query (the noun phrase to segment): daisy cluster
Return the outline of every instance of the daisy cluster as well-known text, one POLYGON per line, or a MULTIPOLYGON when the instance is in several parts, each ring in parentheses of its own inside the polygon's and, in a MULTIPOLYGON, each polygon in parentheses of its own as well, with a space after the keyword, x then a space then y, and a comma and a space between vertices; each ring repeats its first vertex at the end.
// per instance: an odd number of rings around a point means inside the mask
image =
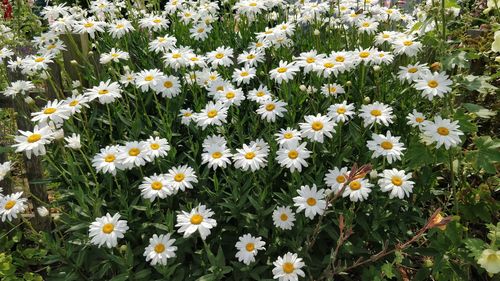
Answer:
MULTIPOLYGON (((360 12, 357 1, 323 2, 302 1, 292 4, 282 0, 241 0, 232 5, 210 1, 170 0, 160 10, 139 6, 131 7, 120 1, 95 0, 90 2, 89 10, 61 5, 44 7, 42 14, 49 25, 49 30, 32 39, 38 54, 14 58, 14 53, 7 48, 0 49, 0 60, 5 60, 10 70, 18 70, 28 78, 50 78, 49 65, 62 59, 62 52, 69 48, 60 37, 68 32, 90 36, 103 71, 93 85, 84 88, 79 81, 73 82, 68 95, 48 102, 30 117, 35 126, 32 131, 20 131, 13 146, 28 157, 46 155, 46 147, 63 137, 67 148, 85 153, 91 149, 89 132, 74 132, 74 122, 86 122, 87 113, 97 109, 109 114, 108 127, 113 128, 112 114, 118 108, 138 113, 146 100, 153 100, 162 125, 171 129, 176 122, 184 132, 197 133, 197 141, 190 152, 201 164, 189 162, 185 157, 169 167, 167 172, 158 171, 143 175, 143 168, 156 168, 156 163, 164 163, 181 155, 176 153, 186 147, 169 133, 151 133, 153 125, 146 122, 142 141, 124 134, 116 143, 110 134, 111 143, 104 143, 91 159, 91 168, 104 178, 131 175, 134 169, 141 171, 141 177, 133 187, 148 204, 191 191, 197 195, 202 178, 221 172, 227 177, 239 173, 256 176, 270 166, 275 174, 298 175, 315 164, 313 159, 322 153, 316 146, 325 150, 337 141, 335 137, 352 123, 358 124, 367 135, 366 148, 377 165, 370 177, 350 178, 349 166, 329 167, 322 184, 312 182, 293 188, 297 191, 289 199, 293 204, 277 204, 268 218, 280 231, 293 229, 299 212, 312 221, 333 206, 328 202, 335 194, 355 202, 366 201, 374 189, 387 193, 389 198, 406 199, 413 191, 412 172, 398 166, 408 148, 402 137, 394 134, 400 127, 415 128, 423 142, 447 149, 460 145, 462 133, 457 121, 437 115, 425 114, 415 109, 401 117, 408 124, 398 124, 399 107, 381 96, 354 98, 350 75, 382 72, 397 63, 400 71, 390 77, 390 83, 401 85, 419 94, 422 103, 445 98, 452 93, 453 82, 445 72, 439 72, 415 60, 425 47, 419 37, 434 28, 433 22, 421 28, 417 24, 420 15, 411 15, 394 8, 383 7, 375 0, 367 1, 360 12), (338 32, 353 32, 356 37, 370 45, 346 41, 344 48, 321 53, 315 49, 294 49, 295 42, 306 32, 320 39, 320 31, 311 29, 319 19, 321 29, 338 32), (227 131, 235 121, 244 132, 247 120, 252 118, 273 132, 264 136, 248 136, 237 143, 232 132, 227 131), (241 46, 221 38, 218 22, 228 17, 234 17, 237 43, 248 37, 249 45, 241 46), (146 40, 147 48, 138 56, 123 41, 133 45, 132 37, 146 40), (328 102, 326 111, 307 106, 307 98, 324 100, 328 102), (168 114, 170 104, 181 104, 175 111, 175 121, 168 114), (142 63, 140 56, 156 58, 153 63, 142 63), (208 176, 200 171, 202 164, 208 167, 208 176), (100 44, 98 40, 109 40, 111 44, 100 44), (291 58, 283 53, 293 49, 291 58), (200 45, 211 47, 203 52, 200 45), (394 25, 396 30, 383 30, 394 25), (65 131, 73 134, 64 138, 65 131)), ((224 223, 223 215, 196 200, 195 207, 178 211, 175 226, 184 239, 197 233, 204 242, 215 228, 224 223)), ((89 228, 90 244, 115 248, 132 228, 119 212, 95 218, 89 228)), ((144 258, 152 265, 166 265, 168 260, 174 258, 177 250, 175 233, 153 234, 144 250, 144 258)), ((260 237, 242 231, 235 246, 237 260, 247 265, 255 262, 258 252, 266 250, 265 245, 276 247, 260 237)), ((273 277, 280 280, 295 280, 304 275, 304 261, 295 253, 288 252, 274 261, 273 277)), ((26 208, 26 201, 18 193, 0 198, 0 213, 2 220, 14 218, 26 208)), ((11 83, 3 92, 6 97, 29 99, 29 92, 38 87, 33 81, 19 80, 11 83)), ((145 118, 153 109, 144 109, 145 118)))

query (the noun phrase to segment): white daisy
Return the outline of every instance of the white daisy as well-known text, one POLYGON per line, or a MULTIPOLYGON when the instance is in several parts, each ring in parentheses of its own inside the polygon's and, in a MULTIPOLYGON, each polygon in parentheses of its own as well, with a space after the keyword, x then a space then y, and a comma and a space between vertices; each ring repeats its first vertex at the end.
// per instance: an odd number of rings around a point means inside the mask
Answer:
POLYGON ((166 179, 169 185, 176 190, 181 189, 179 190, 185 191, 186 188, 193 189, 193 183, 197 183, 198 181, 196 174, 192 168, 187 165, 182 166, 174 167, 170 169, 166 175, 166 179))
POLYGON ((292 142, 298 142, 302 140, 301 135, 299 131, 288 127, 289 128, 283 129, 281 129, 280 132, 275 134, 276 138, 276 140, 280 146, 282 146, 287 143, 292 142))
POLYGON ((246 171, 250 169, 253 173, 257 170, 266 166, 267 160, 266 158, 267 154, 262 149, 258 148, 257 144, 250 145, 244 144, 241 149, 237 149, 237 153, 233 155, 234 164, 236 168, 239 168, 246 171))
POLYGON ((280 281, 297 281, 300 276, 305 278, 305 274, 301 268, 305 265, 302 258, 298 258, 298 255, 289 252, 282 257, 278 257, 278 259, 273 263, 275 267, 272 269, 273 275, 273 279, 277 279, 280 281))
POLYGON ((381 177, 378 181, 378 185, 381 187, 381 191, 386 192, 390 192, 389 197, 391 199, 395 197, 402 199, 405 197, 409 197, 410 193, 412 193, 414 182, 410 180, 411 178, 411 174, 406 174, 405 170, 399 170, 392 168, 394 169, 387 169, 378 175, 381 177))
POLYGON ((445 149, 449 149, 456 146, 461 143, 460 136, 464 133, 458 129, 461 127, 458 125, 458 121, 453 121, 449 119, 443 119, 439 116, 435 116, 434 121, 429 121, 425 122, 422 128, 424 135, 432 139, 436 144, 436 149, 444 145, 445 149))
POLYGON ((15 152, 25 152, 28 159, 30 159, 32 152, 35 156, 46 155, 45 145, 49 144, 54 138, 54 133, 49 126, 40 127, 36 124, 32 132, 19 130, 20 135, 14 137, 15 142, 17 143, 11 146, 16 148, 15 152))
POLYGON ((91 239, 91 243, 100 247, 106 243, 106 247, 111 248, 115 247, 118 243, 117 239, 123 238, 125 233, 129 228, 126 220, 119 220, 121 214, 117 213, 112 216, 108 212, 105 216, 98 218, 90 224, 89 231, 89 236, 91 239))
POLYGON ((255 257, 259 250, 265 250, 264 246, 266 243, 262 241, 262 237, 254 237, 250 234, 246 234, 239 237, 239 241, 234 245, 238 251, 236 254, 236 258, 238 258, 238 261, 242 262, 247 265, 255 261, 255 257))
POLYGON ((277 155, 276 159, 281 166, 284 167, 289 168, 292 173, 296 170, 301 173, 302 167, 306 167, 309 165, 306 161, 310 156, 311 152, 306 148, 307 143, 305 142, 301 144, 298 142, 287 142, 277 151, 277 155))
POLYGON ((304 210, 305 212, 305 216, 313 220, 316 215, 322 215, 326 208, 326 202, 325 198, 324 189, 317 190, 317 188, 314 183, 311 189, 308 185, 302 186, 297 191, 299 195, 293 198, 294 204, 297 208, 297 212, 304 210))
POLYGON ((393 115, 392 113, 393 111, 391 107, 385 104, 379 102, 375 102, 367 105, 362 105, 359 116, 363 118, 365 127, 373 126, 373 124, 382 124, 385 126, 389 126, 389 124, 393 123, 393 115))
POLYGON ((302 137, 305 137, 313 141, 317 141, 318 142, 323 143, 324 139, 324 136, 331 138, 333 133, 336 132, 334 128, 335 124, 330 117, 322 115, 318 113, 316 116, 312 115, 308 115, 304 117, 305 121, 304 123, 299 123, 301 131, 302 137))
POLYGON ((275 122, 277 117, 283 117, 284 115, 287 111, 286 107, 287 103, 279 100, 277 99, 269 99, 262 101, 258 109, 257 108, 257 113, 260 115, 263 120, 267 120, 269 122, 275 122))
POLYGON ((334 169, 332 169, 328 170, 328 172, 325 176, 324 180, 326 185, 331 189, 325 193, 329 193, 328 194, 332 192, 336 193, 340 191, 348 180, 349 172, 347 167, 343 167, 339 169, 338 167, 334 167, 334 169))
POLYGON ((214 214, 213 212, 204 205, 199 205, 191 210, 189 213, 184 211, 177 215, 177 222, 176 227, 179 227, 178 232, 180 233, 184 233, 184 238, 188 237, 195 232, 198 231, 202 240, 205 240, 208 235, 210 234, 210 230, 217 225, 216 220, 211 218, 214 214))
POLYGON ((386 135, 380 134, 372 134, 372 140, 367 141, 367 146, 369 150, 373 151, 372 158, 375 158, 381 156, 386 157, 389 164, 396 160, 401 160, 401 156, 404 155, 402 151, 406 149, 403 144, 399 142, 400 137, 392 136, 390 131, 387 131, 386 135))
POLYGON ((367 179, 358 179, 351 181, 345 190, 344 189, 343 197, 349 197, 352 202, 364 201, 368 198, 369 194, 372 190, 370 188, 374 185, 370 183, 369 183, 367 179))
POLYGON ((273 222, 275 226, 281 229, 288 230, 292 229, 295 219, 295 215, 292 210, 289 206, 285 206, 287 207, 277 207, 273 212, 273 222))
POLYGON ((161 174, 159 175, 155 174, 149 177, 145 177, 139 187, 141 191, 141 196, 146 199, 149 199, 152 203, 157 197, 163 199, 177 192, 177 189, 173 188, 168 182, 165 175, 161 174))
POLYGON ((2 222, 15 220, 19 214, 23 212, 27 207, 27 198, 20 198, 23 192, 16 192, 18 193, 13 193, 0 198, 0 213, 2 222))
POLYGON ((341 103, 339 103, 331 105, 328 109, 328 115, 332 118, 334 122, 340 123, 341 122, 345 123, 354 117, 355 113, 355 108, 353 103, 349 104, 348 105, 346 100, 341 103))
POLYGON ((226 122, 228 108, 219 102, 215 103, 210 101, 201 112, 196 114, 195 117, 198 126, 202 127, 203 130, 209 125, 214 125, 219 126, 226 122))
POLYGON ((443 72, 439 73, 432 73, 428 72, 423 74, 420 79, 415 80, 415 88, 422 91, 422 96, 425 97, 432 101, 434 97, 444 97, 444 94, 451 92, 451 88, 450 86, 454 83, 448 78, 450 77, 443 72))
POLYGON ((176 239, 171 239, 171 234, 161 235, 154 234, 149 240, 149 245, 145 248, 144 255, 146 257, 146 261, 150 261, 150 265, 154 266, 157 264, 162 265, 166 265, 168 260, 168 259, 172 258, 176 256, 175 252, 177 249, 177 247, 172 245, 175 243, 176 239))

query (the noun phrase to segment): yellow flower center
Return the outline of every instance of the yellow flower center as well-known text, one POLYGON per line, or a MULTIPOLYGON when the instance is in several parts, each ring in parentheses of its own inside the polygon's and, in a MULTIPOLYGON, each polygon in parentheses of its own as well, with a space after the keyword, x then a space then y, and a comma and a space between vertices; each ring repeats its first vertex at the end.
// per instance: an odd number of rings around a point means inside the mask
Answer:
POLYGON ((403 182, 403 181, 400 177, 396 176, 393 176, 391 180, 392 184, 397 186, 401 186, 403 182))
POLYGON ((364 52, 360 52, 359 57, 363 58, 367 58, 370 54, 369 52, 363 51, 364 52))
POLYGON ((157 253, 163 253, 165 250, 165 246, 163 245, 165 244, 159 243, 154 247, 154 251, 157 253))
POLYGON ((256 93, 257 98, 258 97, 261 97, 265 95, 266 94, 262 91, 260 91, 256 93))
POLYGON ((289 150, 288 157, 291 159, 296 159, 299 155, 299 153, 295 150, 291 150, 290 152, 289 150))
POLYGON ((278 74, 279 73, 283 73, 287 71, 287 68, 285 67, 281 67, 277 69, 278 74))
POLYGON ((165 81, 167 82, 163 82, 165 83, 163 84, 165 88, 169 88, 173 87, 173 83, 170 81, 165 81))
POLYGON ((39 134, 36 133, 31 135, 27 138, 28 143, 34 143, 40 140, 42 136, 43 135, 39 134))
POLYGON ((361 183, 360 185, 359 181, 354 181, 349 184, 350 189, 356 191, 354 190, 359 190, 361 187, 361 183))
POLYGON ((310 198, 307 199, 306 202, 309 206, 315 206, 317 202, 315 198, 310 197, 310 198))
POLYGON ((153 23, 157 24, 161 23, 161 19, 155 19, 154 18, 153 23))
POLYGON ((174 176, 174 180, 177 182, 180 182, 184 180, 185 179, 185 175, 183 173, 179 173, 174 176))
POLYGON ((213 109, 213 110, 208 111, 207 116, 210 118, 215 118, 213 117, 217 116, 218 113, 217 110, 213 109))
POLYGON ((339 107, 336 112, 339 114, 344 114, 346 111, 346 109, 342 107, 339 107))
POLYGON ((390 35, 388 34, 383 34, 383 36, 381 36, 385 39, 390 38, 390 35))
POLYGON ((196 31, 199 33, 201 33, 205 31, 205 29, 204 28, 200 28, 196 31))
POLYGON ((247 243, 245 247, 245 248, 248 252, 252 252, 255 248, 255 247, 254 243, 247 243))
POLYGON ((220 53, 218 53, 214 56, 218 59, 220 59, 224 57, 224 54, 220 53))
POLYGON ((240 73, 240 76, 245 77, 249 75, 250 74, 246 71, 244 71, 240 73))
POLYGON ((383 149, 388 150, 389 150, 393 148, 393 144, 391 142, 387 141, 383 141, 383 143, 382 141, 380 145, 383 149))
POLYGON ((419 70, 415 67, 412 67, 408 69, 408 73, 415 73, 419 70))
POLYGON ((377 117, 382 115, 382 112, 380 110, 376 109, 372 110, 371 110, 370 114, 373 116, 377 117))
POLYGON ((122 24, 117 24, 115 27, 115 28, 120 29, 124 28, 124 25, 122 24))
POLYGON ((86 28, 90 28, 94 26, 94 23, 90 22, 88 22, 84 24, 85 29, 86 28))
POLYGON ((314 131, 318 131, 322 129, 323 129, 323 123, 319 121, 314 121, 311 126, 314 131))
POLYGON ((102 228, 102 231, 106 234, 111 234, 109 233, 113 232, 114 228, 114 225, 111 223, 109 223, 105 224, 102 228))
POLYGON ((17 202, 13 200, 9 200, 9 202, 8 200, 4 206, 5 209, 8 210, 12 209, 15 205, 16 203, 17 202))
POLYGON ((181 57, 181 54, 177 53, 174 53, 172 56, 172 58, 177 59, 181 57))
POLYGON ((249 160, 253 159, 256 155, 254 152, 248 152, 245 154, 245 158, 249 160))
POLYGON ((288 219, 288 215, 284 213, 283 212, 280 216, 280 220, 283 221, 287 221, 288 219))
POLYGON ((361 25, 364 27, 365 27, 365 28, 370 26, 370 23, 369 22, 365 22, 361 25))
POLYGON ((248 5, 252 7, 258 6, 257 5, 257 3, 253 2, 248 5))
POLYGON ((289 132, 288 132, 284 134, 284 138, 287 139, 291 139, 293 136, 293 134, 289 132))
POLYGON ((262 42, 258 42, 254 45, 257 47, 262 47, 263 45, 263 43, 262 42))
POLYGON ((135 148, 131 148, 128 153, 131 156, 135 156, 139 155, 141 151, 139 150, 141 149, 135 148))
POLYGON ((413 45, 413 42, 409 40, 405 41, 403 43, 404 46, 409 46, 413 45))
POLYGON ((56 46, 57 45, 51 44, 47 46, 47 49, 50 50, 54 49, 56 46))
POLYGON ((306 59, 306 62, 309 63, 313 63, 317 60, 315 58, 311 57, 310 57, 306 59))
POLYGON ((156 150, 160 148, 160 145, 157 143, 152 143, 150 146, 151 149, 156 150))
POLYGON ((267 111, 273 111, 275 109, 275 105, 273 104, 267 104, 265 108, 266 108, 267 111))
POLYGON ((337 90, 337 88, 335 87, 329 87, 329 92, 331 93, 335 93, 337 90))
POLYGON ((52 114, 58 110, 55 108, 54 108, 51 107, 46 109, 42 112, 45 114, 52 114))
POLYGON ((108 154, 110 155, 105 156, 104 160, 106 160, 104 161, 108 163, 115 162, 113 161, 117 158, 112 154, 108 154))
POLYGON ((109 93, 110 92, 106 89, 102 89, 98 91, 99 96, 100 95, 104 95, 109 93))
POLYGON ((150 81, 151 81, 155 78, 151 75, 146 75, 148 76, 145 76, 144 80, 149 82, 150 81))
POLYGON ((338 62, 344 62, 345 61, 345 57, 341 56, 338 56, 334 59, 338 62))
POLYGON ((46 59, 42 57, 39 57, 34 60, 34 61, 38 63, 42 62, 46 59))
POLYGON ((418 123, 420 123, 424 122, 424 118, 420 117, 418 117, 414 120, 418 123))
POLYGON ((330 68, 334 67, 334 64, 330 62, 326 62, 328 63, 324 63, 324 67, 326 68, 330 68))
POLYGON ((78 100, 74 100, 70 102, 69 105, 73 107, 79 104, 79 101, 78 100))
POLYGON ((345 182, 346 180, 346 178, 342 175, 340 175, 336 177, 336 178, 337 183, 341 183, 340 184, 345 182))
POLYGON ((287 262, 285 263, 284 263, 282 267, 284 272, 287 274, 290 274, 294 272, 294 267, 293 263, 287 262))
POLYGON ((193 113, 187 112, 186 112, 182 115, 185 117, 190 117, 192 114, 193 113))
POLYGON ((162 183, 158 181, 155 181, 151 183, 151 188, 154 190, 158 190, 162 189, 163 185, 162 183))
POLYGON ((255 57, 255 55, 251 54, 250 53, 247 57, 247 59, 254 59, 255 57))
POLYGON ((437 129, 437 133, 440 135, 445 136, 449 135, 449 129, 444 127, 440 127, 437 129))
POLYGON ((201 223, 203 220, 203 216, 199 214, 194 214, 191 218, 190 220, 191 224, 197 225, 201 224, 201 223))
POLYGON ((197 57, 193 57, 189 60, 194 61, 199 61, 199 58, 197 57))
POLYGON ((220 152, 216 152, 212 153, 212 158, 217 159, 221 158, 222 157, 222 153, 220 152))
POLYGON ((428 82, 428 86, 431 88, 435 88, 439 85, 437 81, 435 80, 431 80, 428 82))
POLYGON ((233 92, 227 92, 226 94, 226 98, 229 99, 233 99, 235 97, 235 93, 233 92))
POLYGON ((119 54, 117 53, 112 53, 111 56, 113 58, 118 58, 119 56, 119 54))

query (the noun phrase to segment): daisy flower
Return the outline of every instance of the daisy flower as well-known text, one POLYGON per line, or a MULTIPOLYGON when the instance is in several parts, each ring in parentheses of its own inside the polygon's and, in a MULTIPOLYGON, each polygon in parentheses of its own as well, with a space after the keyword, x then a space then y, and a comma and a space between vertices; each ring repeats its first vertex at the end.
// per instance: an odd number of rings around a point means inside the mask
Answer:
POLYGON ((288 127, 289 128, 283 129, 281 129, 280 132, 275 134, 276 138, 276 140, 280 146, 282 146, 290 142, 298 142, 302 140, 301 135, 299 131, 288 127))
POLYGON ((343 101, 342 103, 339 103, 331 105, 328 109, 328 114, 326 114, 332 118, 334 122, 338 123, 342 122, 345 123, 354 117, 355 113, 355 109, 354 104, 347 104, 347 101, 343 101))
POLYGON ((11 85, 6 88, 3 93, 5 97, 11 97, 13 98, 19 94, 24 95, 34 89, 35 89, 35 85, 30 81, 18 80, 19 81, 12 82, 11 85))
POLYGON ((294 62, 290 63, 284 61, 280 61, 278 67, 270 71, 270 77, 279 84, 280 84, 284 81, 286 82, 292 79, 299 70, 299 68, 293 63, 294 62))
POLYGON ((357 179, 350 182, 344 192, 342 196, 345 197, 349 197, 352 202, 364 201, 368 198, 369 194, 372 190, 370 188, 374 185, 370 183, 369 183, 367 179, 357 179))
POLYGON ((399 69, 398 76, 399 80, 412 82, 417 80, 421 78, 425 73, 429 72, 429 68, 424 64, 419 64, 419 62, 415 63, 417 64, 411 64, 405 67, 406 66, 400 66, 399 69))
POLYGON ((322 115, 318 113, 316 116, 312 115, 308 115, 304 117, 305 121, 304 123, 299 123, 300 128, 302 136, 307 138, 313 141, 317 141, 318 142, 323 143, 324 139, 324 136, 331 138, 333 133, 335 132, 334 126, 335 124, 330 117, 322 115))
POLYGON ((303 68, 304 73, 309 73, 309 72, 317 69, 318 67, 318 62, 326 56, 323 54, 318 54, 316 50, 312 50, 307 52, 302 52, 295 60, 297 66, 303 68))
POLYGON ((100 59, 100 63, 102 64, 106 64, 112 62, 118 62, 121 60, 128 60, 129 58, 129 53, 127 52, 122 51, 118 49, 112 48, 109 53, 105 53, 101 54, 100 59))
POLYGON ((246 66, 240 69, 235 69, 232 76, 232 81, 237 83, 238 87, 241 84, 249 84, 252 79, 256 76, 256 69, 251 67, 246 66))
POLYGON ((295 219, 295 215, 292 210, 289 206, 285 206, 287 207, 278 207, 273 211, 273 215, 272 216, 274 225, 279 228, 285 230, 289 230, 293 227, 295 219))
POLYGON ((386 135, 380 134, 372 134, 372 140, 367 141, 367 146, 369 150, 373 151, 372 158, 382 156, 387 158, 389 164, 396 160, 401 160, 401 156, 404 155, 402 151, 406 149, 403 144, 399 142, 400 137, 396 137, 392 136, 390 131, 387 131, 386 135))
POLYGON ((185 191, 186 188, 193 189, 192 183, 197 183, 198 181, 197 177, 193 169, 187 165, 182 166, 174 167, 170 169, 166 175, 166 179, 169 185, 176 190, 181 189, 179 190, 185 191))
POLYGON ((406 118, 408 120, 407 124, 412 126, 413 127, 417 127, 421 129, 423 126, 426 120, 426 117, 422 114, 424 113, 419 112, 414 109, 413 110, 411 114, 410 112, 406 118))
POLYGON ((410 180, 411 178, 411 174, 406 174, 405 170, 399 170, 392 168, 394 169, 387 169, 378 175, 381 177, 378 181, 378 185, 381 187, 381 191, 386 192, 390 192, 389 197, 391 199, 395 197, 402 199, 405 197, 409 197, 410 193, 412 193, 414 182, 410 180))
POLYGON ((301 269, 305 265, 302 258, 298 258, 298 255, 289 252, 282 257, 278 257, 278 259, 273 263, 275 267, 272 269, 273 275, 273 279, 277 279, 280 281, 294 281, 298 280, 299 276, 305 277, 305 273, 301 269))
POLYGON ((223 47, 219 47, 214 51, 207 53, 207 58, 209 63, 211 63, 214 68, 218 67, 219 65, 222 66, 231 66, 233 63, 232 59, 233 57, 233 49, 229 47, 227 47, 221 46, 223 47))
POLYGON ((77 150, 81 149, 82 145, 81 144, 81 138, 79 134, 74 133, 70 136, 63 139, 68 143, 64 146, 69 148, 71 149, 76 150, 77 150))
POLYGON ((108 146, 101 149, 99 153, 95 155, 92 161, 92 165, 98 172, 107 173, 111 173, 112 175, 116 175, 116 171, 123 169, 122 165, 117 161, 117 157, 120 152, 119 148, 116 146, 108 146))
POLYGON ((129 21, 125 19, 120 19, 115 21, 108 26, 110 35, 114 38, 120 38, 124 36, 126 34, 130 32, 135 30, 135 29, 129 21))
POLYGON ((225 168, 232 163, 230 158, 232 155, 230 151, 225 144, 221 145, 222 144, 212 144, 204 149, 204 153, 202 153, 202 164, 208 163, 208 167, 214 169, 221 168, 225 168))
POLYGON ((454 83, 448 78, 450 77, 443 72, 439 73, 435 72, 435 73, 429 72, 422 74, 421 78, 414 81, 416 82, 414 86, 417 90, 422 90, 422 97, 426 97, 430 100, 433 100, 434 97, 443 97, 445 93, 449 93, 451 90, 450 86, 454 83))
POLYGON ((58 128, 65 120, 69 119, 71 112, 67 105, 66 106, 65 101, 58 101, 57 99, 53 101, 49 101, 46 106, 43 107, 41 111, 37 112, 31 113, 32 118, 31 121, 34 122, 39 122, 39 124, 47 124, 49 120, 53 122, 58 128))
POLYGON ((255 89, 252 89, 248 94, 248 99, 261 103, 266 100, 272 99, 270 92, 266 86, 260 85, 259 88, 255 89))
POLYGON ((439 116, 435 116, 434 121, 429 121, 425 122, 422 128, 424 135, 432 139, 436 144, 436 149, 444 145, 445 149, 449 149, 456 146, 461 143, 460 136, 464 134, 459 129, 458 121, 453 121, 449 119, 443 119, 439 116))
POLYGON ((177 116, 181 117, 181 124, 188 125, 193 121, 195 120, 195 116, 190 108, 186 108, 188 109, 181 109, 179 115, 177 116))
POLYGON ((104 28, 107 24, 105 22, 97 21, 92 18, 88 18, 81 21, 77 21, 74 26, 74 32, 81 34, 86 33, 88 33, 91 38, 94 39, 95 37, 95 33, 98 32, 104 32, 104 28))
MULTIPOLYGON (((3 162, 5 163, 0 164, 0 181, 2 181, 5 177, 11 170, 11 162, 9 161, 3 162)), ((0 196, 1 198, 1 194, 0 196)))
POLYGON ((286 107, 287 103, 279 100, 277 99, 270 99, 262 101, 259 107, 256 112, 260 115, 263 120, 267 120, 269 122, 275 122, 277 117, 283 117, 284 115, 287 111, 286 107))
POLYGON ((89 228, 89 236, 91 239, 91 243, 98 246, 99 248, 106 243, 106 247, 111 248, 117 246, 118 242, 117 240, 124 237, 124 235, 129 228, 126 220, 119 220, 121 214, 117 213, 112 216, 107 212, 106 216, 101 217, 92 222, 89 228))
POLYGON ((54 133, 50 127, 48 126, 39 127, 37 124, 32 131, 25 131, 19 130, 20 135, 15 137, 16 144, 11 146, 16 148, 15 152, 25 152, 28 159, 30 159, 32 152, 35 156, 46 155, 45 145, 49 144, 54 138, 54 133))
POLYGON ((171 239, 171 234, 161 235, 154 234, 149 240, 149 245, 146 247, 143 255, 146 257, 146 261, 150 261, 150 265, 154 266, 158 264, 161 265, 166 265, 169 258, 172 258, 176 256, 175 251, 177 251, 177 247, 172 245, 175 243, 176 239, 171 239))
POLYGON ((250 234, 246 234, 239 237, 239 241, 234 245, 238 251, 236 254, 236 258, 238 258, 238 261, 242 262, 247 265, 255 261, 255 257, 259 250, 265 250, 264 246, 266 243, 262 241, 262 237, 254 237, 250 234))
POLYGON ((171 187, 168 182, 166 176, 162 174, 158 176, 155 172, 155 174, 149 177, 144 177, 143 182, 138 186, 141 192, 141 196, 145 199, 149 199, 152 203, 157 197, 163 199, 175 193, 177 189, 171 187))
POLYGON ((379 23, 373 20, 373 19, 366 18, 357 22, 358 32, 361 33, 365 33, 370 35, 375 33, 377 30, 379 23))
POLYGON ((316 215, 322 215, 326 208, 326 202, 325 198, 324 189, 317 190, 317 188, 314 183, 311 189, 308 185, 302 186, 297 191, 299 195, 293 198, 294 204, 297 208, 297 212, 304 210, 305 212, 305 216, 313 220, 316 215))
POLYGON ((233 87, 227 87, 224 91, 220 91, 215 94, 215 100, 220 103, 224 104, 225 107, 230 107, 228 106, 234 105, 239 106, 241 103, 241 101, 245 100, 245 96, 242 90, 239 88, 234 89, 233 87))
POLYGON ((251 50, 249 51, 245 51, 240 54, 237 59, 239 64, 245 64, 246 66, 253 67, 257 66, 259 62, 260 63, 264 61, 264 57, 263 53, 255 50, 251 50))
POLYGON ((330 169, 324 178, 325 184, 331 189, 326 191, 328 194, 332 192, 336 193, 341 190, 347 181, 349 173, 348 169, 347 167, 343 167, 339 169, 338 167, 334 167, 334 169, 330 169))
POLYGON ((142 28, 148 29, 154 31, 159 31, 168 27, 169 21, 169 20, 162 16, 153 15, 145 17, 139 20, 139 26, 142 28))
POLYGON ((228 108, 219 102, 215 103, 210 101, 201 112, 196 114, 195 118, 197 125, 205 129, 209 125, 214 125, 219 126, 226 122, 228 108))
POLYGON ((168 139, 157 137, 151 136, 151 137, 146 140, 147 141, 142 142, 143 146, 142 149, 144 152, 144 154, 152 160, 159 157, 163 157, 167 156, 171 148, 167 140, 168 139))
POLYGON ((27 207, 27 198, 20 198, 23 192, 16 192, 18 193, 13 193, 0 198, 0 214, 2 222, 15 220, 19 214, 23 212, 27 207))
POLYGON ((149 51, 156 53, 160 53, 165 52, 174 48, 177 42, 177 40, 175 37, 166 35, 167 36, 159 36, 150 42, 149 41, 148 47, 149 51))
POLYGON ((403 37, 403 38, 396 39, 393 43, 394 53, 400 55, 404 54, 410 57, 416 56, 423 46, 422 43, 416 41, 412 38, 407 37, 403 37))
POLYGON ((302 167, 306 167, 309 165, 306 161, 310 156, 311 152, 306 148, 307 143, 300 144, 297 142, 287 142, 277 151, 277 155, 276 159, 281 166, 284 167, 289 168, 292 173, 296 170, 301 173, 302 167))
POLYGON ((97 99, 98 99, 100 104, 108 104, 114 102, 116 98, 121 98, 121 91, 120 85, 116 82, 111 82, 111 79, 105 82, 101 81, 98 86, 94 86, 93 88, 88 90, 84 95, 91 101, 97 99))
POLYGON ((332 84, 325 84, 321 89, 322 94, 327 97, 332 96, 334 96, 336 99, 338 95, 338 94, 342 94, 346 92, 345 91, 341 85, 334 83, 330 83, 332 84))
POLYGON ((363 118, 365 127, 373 126, 373 124, 382 124, 385 126, 389 126, 389 124, 393 123, 393 111, 391 107, 385 104, 379 102, 375 102, 367 105, 362 105, 359 116, 363 118))
POLYGON ((121 148, 119 153, 117 159, 123 166, 129 169, 133 167, 137 167, 144 166, 149 160, 143 149, 144 144, 141 142, 133 141, 131 142, 127 142, 124 147, 121 148))
POLYGON ((142 92, 146 92, 150 89, 154 89, 160 81, 160 80, 163 75, 163 74, 160 70, 156 69, 151 69, 149 70, 144 70, 140 72, 135 75, 135 82, 136 86, 140 88, 142 92))
POLYGON ((245 171, 249 170, 249 169, 253 172, 262 168, 266 166, 267 161, 266 159, 267 153, 258 147, 257 144, 253 144, 247 145, 245 143, 241 149, 237 149, 237 153, 233 155, 234 164, 236 168, 239 168, 245 171))
POLYGON ((89 102, 87 97, 83 95, 78 94, 74 94, 71 96, 64 100, 65 104, 69 110, 71 115, 75 114, 76 113, 80 113, 81 111, 84 107, 89 108, 88 102, 89 102))
POLYGON ((161 77, 156 85, 153 89, 154 89, 155 93, 160 94, 163 96, 161 97, 172 98, 178 96, 181 92, 181 85, 179 80, 180 79, 175 76, 165 76, 161 77))
POLYGON ((191 210, 189 213, 184 211, 177 215, 177 222, 176 227, 179 227, 178 232, 180 233, 184 233, 184 238, 188 237, 195 232, 198 231, 203 241, 210 234, 210 230, 217 225, 216 220, 211 218, 214 214, 211 209, 208 208, 204 205, 199 205, 191 210))

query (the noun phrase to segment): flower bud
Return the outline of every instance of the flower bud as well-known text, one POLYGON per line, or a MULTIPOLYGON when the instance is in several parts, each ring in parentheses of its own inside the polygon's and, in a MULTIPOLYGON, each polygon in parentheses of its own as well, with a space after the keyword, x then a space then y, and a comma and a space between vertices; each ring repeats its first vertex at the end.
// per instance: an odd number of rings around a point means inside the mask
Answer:
POLYGON ((433 62, 435 63, 431 64, 430 68, 434 71, 438 71, 440 70, 442 66, 440 62, 433 62))
POLYGON ((29 96, 26 96, 24 100, 27 104, 32 105, 35 103, 35 100, 29 96))
POLYGON ((351 81, 347 81, 345 84, 346 87, 348 87, 352 86, 352 82, 351 81))
POLYGON ((305 85, 301 85, 300 84, 299 89, 304 92, 307 91, 307 87, 305 85))
POLYGON ((369 104, 371 101, 370 97, 366 96, 363 100, 363 104, 369 104))
POLYGON ((78 62, 76 60, 72 60, 70 61, 71 65, 75 65, 73 66, 78 65, 78 62))
POLYGON ((374 71, 376 72, 380 71, 381 68, 379 67, 381 66, 375 65, 373 68, 374 71))
POLYGON ((317 29, 314 30, 314 35, 316 35, 316 36, 320 35, 320 31, 317 29))
POLYGON ((37 212, 40 217, 45 217, 49 215, 49 211, 46 207, 42 206, 41 206, 37 208, 37 212))

